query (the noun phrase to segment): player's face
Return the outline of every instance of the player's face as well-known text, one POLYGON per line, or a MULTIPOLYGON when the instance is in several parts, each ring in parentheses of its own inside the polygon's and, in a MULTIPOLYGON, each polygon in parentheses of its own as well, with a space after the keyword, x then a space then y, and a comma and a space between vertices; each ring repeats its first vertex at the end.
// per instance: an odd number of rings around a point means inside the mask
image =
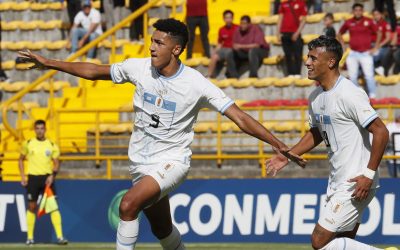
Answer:
POLYGON ((331 53, 326 52, 324 48, 319 47, 309 51, 305 64, 308 70, 308 78, 312 80, 320 81, 322 79, 323 75, 329 71, 331 66, 333 65, 334 61, 332 63, 332 58, 330 54, 331 53))
POLYGON ((35 126, 34 129, 36 136, 39 139, 43 139, 45 135, 46 130, 45 125, 41 124, 39 124, 35 126))
POLYGON ((361 7, 357 7, 353 9, 353 14, 356 19, 361 18, 363 14, 363 8, 361 7))
POLYGON ((224 21, 227 26, 231 26, 233 22, 233 15, 229 13, 228 13, 224 15, 224 21))
POLYGON ((374 10, 373 15, 375 21, 380 21, 382 19, 382 15, 379 11, 375 11, 374 10))
POLYGON ((177 42, 175 39, 171 38, 167 33, 156 30, 153 34, 151 40, 151 44, 150 49, 152 66, 159 70, 165 67, 171 62, 172 58, 179 55, 181 50, 181 46, 177 42))

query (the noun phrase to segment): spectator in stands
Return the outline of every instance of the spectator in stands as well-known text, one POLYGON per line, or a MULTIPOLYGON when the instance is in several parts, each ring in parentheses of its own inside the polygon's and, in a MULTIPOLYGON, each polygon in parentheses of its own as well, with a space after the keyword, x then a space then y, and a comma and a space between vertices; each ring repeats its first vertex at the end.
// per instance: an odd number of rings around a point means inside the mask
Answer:
POLYGON ((280 0, 274 0, 273 5, 273 11, 274 15, 278 14, 279 12, 280 4, 280 0))
MULTIPOLYGON (((384 68, 388 68, 388 63, 384 62, 384 58, 386 58, 387 53, 390 53, 390 48, 391 30, 390 26, 385 20, 383 14, 378 9, 374 9, 373 12, 374 22, 380 32, 381 36, 379 40, 382 41, 376 46, 379 47, 378 51, 373 55, 375 70, 379 75, 383 75, 389 70, 384 68)), ((378 36, 377 38, 378 33, 373 33, 373 37, 372 40, 374 44, 375 46, 378 39, 378 36)))
MULTIPOLYGON (((72 25, 74 21, 75 16, 78 14, 81 9, 81 0, 66 0, 67 6, 67 10, 70 24, 72 25)), ((64 1, 63 3, 65 3, 64 1)))
POLYGON ((389 69, 394 62, 393 74, 399 74, 400 72, 400 25, 397 25, 396 30, 396 32, 393 32, 392 35, 391 45, 391 49, 390 53, 387 54, 387 58, 385 58, 385 61, 388 60, 389 65, 388 67, 389 69))
POLYGON ((368 90, 368 94, 370 98, 376 98, 376 83, 374 77, 374 67, 372 54, 374 54, 377 50, 377 46, 380 42, 380 32, 374 23, 373 20, 367 17, 363 16, 363 5, 359 3, 355 3, 352 7, 353 14, 353 18, 347 20, 340 29, 338 35, 338 39, 344 48, 344 44, 342 35, 348 31, 350 34, 350 39, 349 44, 351 50, 346 60, 346 63, 350 80, 358 86, 359 67, 361 66, 366 82, 368 90), (378 39, 375 48, 371 48, 372 42, 372 37, 375 32, 378 32, 378 39))
MULTIPOLYGON (((1 48, 0 50, 0 82, 3 81, 7 81, 8 79, 8 78, 3 69, 2 68, 2 63, 1 48)), ((2 29, 1 26, 1 15, 0 18, 0 45, 2 41, 1 36, 2 29)), ((0 101, 1 103, 1 98, 0 101)))
POLYGON ((118 23, 124 18, 127 16, 127 9, 125 6, 125 0, 101 0, 101 4, 103 8, 106 19, 107 29, 108 29, 112 27, 118 23))
POLYGON ((208 36, 209 28, 208 16, 207 7, 207 0, 187 0, 186 5, 187 12, 187 16, 186 20, 189 32, 189 40, 187 50, 187 59, 192 58, 193 49, 195 37, 195 33, 196 27, 200 27, 200 34, 205 56, 209 58, 210 56, 210 48, 208 36))
POLYGON ((258 77, 257 71, 261 65, 264 58, 268 56, 269 46, 264 37, 264 33, 258 25, 251 24, 251 20, 249 16, 246 15, 241 17, 240 26, 234 33, 233 38, 233 50, 230 51, 227 56, 227 73, 228 77, 239 78, 239 71, 240 67, 244 62, 248 62, 250 70, 249 77, 258 77))
POLYGON ((307 8, 310 12, 310 10, 313 5, 313 13, 321 13, 322 11, 322 0, 308 0, 307 3, 307 8))
POLYGON ((277 26, 277 33, 278 39, 282 44, 285 56, 285 60, 287 71, 287 75, 293 76, 300 77, 301 73, 301 69, 303 64, 303 41, 301 35, 303 29, 306 21, 307 9, 305 4, 303 0, 287 0, 289 1, 282 2, 279 9, 279 16, 277 26))
POLYGON ((391 31, 394 32, 396 29, 396 15, 395 11, 394 2, 393 0, 374 0, 375 9, 379 10, 382 13, 384 13, 384 6, 386 3, 386 8, 390 22, 391 27, 391 31))
MULTIPOLYGON (((132 22, 130 26, 129 37, 130 35, 130 40, 134 42, 136 41, 140 41, 143 37, 143 33, 144 19, 143 15, 141 15, 132 22)), ((129 3, 129 8, 133 14, 133 12, 134 12, 140 8, 148 2, 148 0, 130 0, 129 3)))
POLYGON ((334 27, 333 26, 334 21, 334 17, 332 13, 327 13, 324 17, 323 21, 325 26, 323 30, 323 35, 327 36, 328 37, 336 38, 336 32, 334 27))
MULTIPOLYGON (((390 141, 388 144, 388 154, 391 155, 400 155, 400 110, 396 110, 395 113, 395 118, 394 122, 387 124, 387 128, 389 132, 389 137, 390 141)), ((388 160, 387 162, 388 172, 390 177, 398 177, 400 174, 400 160, 388 160)))
POLYGON ((208 69, 208 77, 213 78, 217 76, 223 65, 226 60, 228 53, 232 50, 233 42, 233 37, 234 33, 239 26, 233 23, 234 13, 230 10, 225 10, 223 14, 223 20, 224 18, 225 25, 219 29, 218 38, 218 44, 213 54, 212 54, 208 69))
MULTIPOLYGON (((99 11, 94 8, 92 8, 90 0, 85 0, 82 5, 82 10, 76 15, 74 19, 74 23, 71 30, 71 40, 70 38, 72 44, 71 48, 71 52, 74 53, 81 48, 86 44, 92 41, 102 34, 102 31, 100 23, 101 21, 101 16, 99 11)), ((94 47, 88 51, 87 56, 89 58, 94 58, 96 53, 96 48, 94 47)))

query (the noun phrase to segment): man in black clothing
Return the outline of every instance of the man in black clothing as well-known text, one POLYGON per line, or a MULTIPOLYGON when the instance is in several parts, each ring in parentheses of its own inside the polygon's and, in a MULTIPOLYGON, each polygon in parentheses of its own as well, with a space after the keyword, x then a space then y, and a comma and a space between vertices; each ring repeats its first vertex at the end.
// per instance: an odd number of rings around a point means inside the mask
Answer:
MULTIPOLYGON (((144 19, 143 15, 141 15, 132 22, 130 26, 130 30, 129 34, 131 41, 137 41, 143 38, 143 31, 144 19)), ((130 0, 129 3, 129 9, 133 12, 137 10, 148 2, 147 0, 130 0)))
MULTIPOLYGON (((8 79, 8 78, 3 69, 2 68, 2 63, 1 52, 1 48, 0 51, 0 82, 3 81, 9 80, 8 79)), ((1 15, 0 18, 0 45, 1 43, 1 34, 2 30, 1 25, 1 15)), ((0 101, 1 103, 1 98, 0 101)))
POLYGON ((397 23, 396 22, 396 15, 394 7, 394 1, 392 0, 374 0, 375 9, 379 10, 382 13, 384 13, 384 6, 386 3, 386 9, 388 13, 389 21, 390 19, 391 31, 394 32, 395 32, 397 23))

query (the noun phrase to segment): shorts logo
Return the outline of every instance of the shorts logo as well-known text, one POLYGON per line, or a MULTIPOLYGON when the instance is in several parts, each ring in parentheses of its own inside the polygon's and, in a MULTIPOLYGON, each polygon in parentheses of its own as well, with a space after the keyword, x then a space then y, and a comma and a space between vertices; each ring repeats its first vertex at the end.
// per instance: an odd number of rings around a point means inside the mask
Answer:
POLYGON ((171 164, 167 164, 164 168, 166 170, 170 169, 172 166, 171 164))
POLYGON ((330 219, 325 218, 325 221, 328 222, 328 223, 333 225, 334 223, 335 225, 335 221, 333 219, 329 220, 330 219))
POLYGON ((340 204, 337 204, 334 209, 333 212, 336 213, 337 213, 341 206, 340 204))
POLYGON ((333 207, 332 212, 335 213, 339 213, 341 209, 343 206, 343 204, 338 203, 333 207))
POLYGON ((30 200, 32 200, 32 194, 28 193, 27 195, 27 199, 30 200))
POLYGON ((165 178, 164 174, 161 174, 158 170, 157 173, 163 180, 165 178))

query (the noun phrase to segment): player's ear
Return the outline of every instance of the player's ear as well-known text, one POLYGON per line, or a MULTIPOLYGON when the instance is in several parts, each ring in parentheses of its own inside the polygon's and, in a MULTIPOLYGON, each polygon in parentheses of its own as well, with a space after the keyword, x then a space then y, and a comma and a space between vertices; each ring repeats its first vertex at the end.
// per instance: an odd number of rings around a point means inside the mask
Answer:
POLYGON ((172 50, 174 51, 172 51, 175 56, 179 56, 180 55, 182 50, 182 46, 178 44, 176 45, 175 45, 174 49, 172 50))
POLYGON ((332 57, 329 59, 328 66, 331 70, 332 69, 335 67, 336 63, 336 59, 333 57, 332 57))

